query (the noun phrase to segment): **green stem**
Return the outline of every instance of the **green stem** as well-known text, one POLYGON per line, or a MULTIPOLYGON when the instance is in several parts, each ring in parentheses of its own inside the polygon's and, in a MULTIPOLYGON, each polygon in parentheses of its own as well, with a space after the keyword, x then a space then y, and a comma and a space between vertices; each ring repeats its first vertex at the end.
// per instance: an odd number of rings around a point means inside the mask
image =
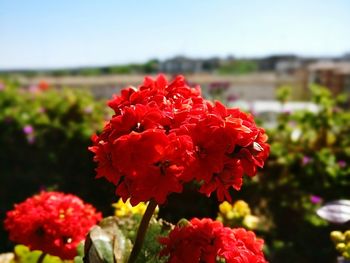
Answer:
POLYGON ((128 260, 128 263, 133 263, 135 262, 137 257, 141 250, 145 236, 151 218, 154 212, 157 205, 157 203, 153 200, 151 200, 148 205, 144 215, 143 215, 137 234, 130 256, 128 260))
POLYGON ((43 262, 46 255, 45 251, 44 253, 43 251, 37 261, 37 263, 42 263, 43 262))

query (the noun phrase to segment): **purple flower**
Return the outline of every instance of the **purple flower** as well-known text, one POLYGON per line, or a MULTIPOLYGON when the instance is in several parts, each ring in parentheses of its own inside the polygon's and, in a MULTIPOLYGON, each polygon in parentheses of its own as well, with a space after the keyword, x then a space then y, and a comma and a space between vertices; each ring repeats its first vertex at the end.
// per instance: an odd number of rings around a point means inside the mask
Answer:
POLYGON ((0 91, 5 89, 5 85, 2 83, 0 83, 0 91))
POLYGON ((45 113, 46 111, 47 110, 43 107, 41 107, 38 109, 38 113, 45 113))
POLYGON ((289 126, 292 127, 296 127, 296 124, 298 124, 294 121, 289 121, 289 126))
POLYGON ((305 165, 306 165, 312 161, 312 158, 308 156, 304 156, 302 160, 302 164, 305 165))
POLYGON ((38 91, 38 87, 36 85, 32 85, 28 87, 30 88, 28 89, 30 93, 37 93, 38 91))
POLYGON ((230 83, 228 82, 213 82, 209 84, 209 92, 218 92, 222 91, 221 92, 226 90, 230 87, 230 83))
POLYGON ((33 133, 34 132, 34 128, 30 125, 25 125, 23 129, 23 132, 27 135, 29 135, 33 133))
POLYGON ((231 94, 227 97, 227 101, 232 102, 236 101, 238 98, 236 95, 232 94, 231 94))
POLYGON ((88 106, 84 108, 84 112, 87 114, 91 114, 93 110, 93 108, 90 104, 90 106, 88 106))
POLYGON ((347 164, 346 161, 342 160, 339 160, 338 163, 339 167, 344 168, 346 165, 347 164))
POLYGON ((323 200, 320 196, 312 195, 311 194, 310 199, 311 203, 316 204, 318 204, 322 202, 323 200))
POLYGON ((291 110, 285 109, 283 109, 282 113, 286 115, 290 115, 292 113, 291 110))

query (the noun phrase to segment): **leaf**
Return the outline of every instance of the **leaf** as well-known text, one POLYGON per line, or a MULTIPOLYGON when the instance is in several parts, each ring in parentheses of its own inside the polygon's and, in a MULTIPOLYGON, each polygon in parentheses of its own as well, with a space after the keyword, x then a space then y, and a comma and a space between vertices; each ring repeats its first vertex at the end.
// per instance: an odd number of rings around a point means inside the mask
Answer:
POLYGON ((99 225, 92 228, 87 237, 85 245, 85 255, 84 262, 102 263, 122 263, 126 262, 130 253, 131 249, 131 241, 125 237, 119 228, 116 221, 117 219, 114 217, 107 217, 101 221, 99 225))
POLYGON ((94 226, 90 232, 87 238, 85 245, 85 255, 84 262, 94 262, 99 263, 97 262, 110 263, 114 263, 113 250, 112 241, 110 237, 98 226, 94 226))
POLYGON ((349 221, 350 221, 350 200, 337 200, 335 201, 329 202, 327 203, 319 209, 317 210, 317 214, 322 218, 332 223, 339 224, 343 224, 349 221))
MULTIPOLYGON (((14 249, 15 259, 11 262, 14 263, 36 263, 43 252, 38 250, 30 250, 27 246, 21 245, 16 245, 14 249)), ((46 254, 43 261, 45 263, 61 263, 63 262, 59 257, 46 254)))
POLYGON ((126 262, 128 258, 131 251, 132 245, 130 240, 126 238, 118 226, 117 221, 118 219, 115 217, 106 217, 100 224, 100 225, 104 231, 106 231, 113 239, 113 244, 114 256, 116 260, 117 263, 121 262, 126 262))

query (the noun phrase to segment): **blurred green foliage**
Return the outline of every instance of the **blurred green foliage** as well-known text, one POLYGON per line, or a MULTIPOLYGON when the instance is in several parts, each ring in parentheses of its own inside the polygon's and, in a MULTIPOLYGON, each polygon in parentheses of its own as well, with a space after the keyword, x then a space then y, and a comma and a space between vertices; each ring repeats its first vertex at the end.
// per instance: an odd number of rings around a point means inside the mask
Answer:
POLYGON ((217 71, 218 71, 219 74, 246 74, 255 72, 258 70, 258 66, 257 62, 246 60, 236 60, 231 62, 230 62, 223 65, 219 67, 217 71))
MULTIPOLYGON (((340 227, 328 224, 317 216, 315 211, 324 202, 339 199, 350 199, 350 112, 343 107, 347 100, 346 96, 342 95, 335 97, 325 88, 313 86, 311 100, 318 105, 318 112, 303 110, 292 113, 286 112, 279 114, 276 127, 267 131, 271 148, 271 154, 260 176, 246 179, 241 191, 232 193, 234 200, 242 199, 249 203, 253 213, 263 221, 263 228, 257 233, 266 240, 266 249, 270 262, 332 262, 336 256, 336 252, 329 238, 330 231, 340 227)), ((110 204, 115 202, 113 185, 103 180, 95 180, 94 164, 87 148, 90 144, 90 136, 103 126, 104 119, 111 114, 103 103, 94 100, 90 94, 80 91, 66 89, 62 90, 32 91, 19 88, 16 83, 8 82, 0 89, 0 220, 2 221, 6 211, 12 208, 13 204, 21 201, 44 188, 55 188, 59 190, 76 194, 108 214, 112 214, 110 204)), ((160 209, 159 216, 174 223, 181 218, 216 216, 218 207, 214 196, 210 199, 196 193, 190 186, 186 186, 183 193, 171 195, 166 205, 160 209)), ((0 249, 9 250, 10 246, 5 231, 0 229, 0 249)), ((134 223, 125 221, 124 227, 130 229, 125 233, 131 241, 137 228, 134 223)), ((288 101, 289 88, 282 88, 277 96, 282 103, 288 101)), ((149 237, 153 240, 162 229, 151 226, 149 237)), ((157 251, 160 247, 153 247, 149 251, 157 251)))
POLYGON ((282 86, 277 89, 276 96, 277 100, 283 103, 284 103, 290 98, 291 94, 292 91, 290 86, 282 86))
MULTIPOLYGON (((126 263, 131 251, 132 242, 135 240, 137 231, 142 218, 142 214, 131 214, 121 217, 108 217, 103 219, 98 226, 93 227, 88 235, 84 245, 78 249, 79 251, 78 256, 74 258, 75 263, 83 262, 83 258, 85 257, 86 262, 99 263, 99 262, 114 263, 112 262, 126 263)), ((155 215, 153 216, 150 221, 141 251, 136 260, 137 263, 166 263, 166 257, 160 258, 159 254, 162 248, 161 244, 157 241, 160 236, 167 236, 172 227, 173 226, 163 220, 157 220, 155 215)))
MULTIPOLYGON (((162 220, 158 220, 154 217, 152 217, 145 237, 144 244, 138 257, 136 263, 159 263, 166 262, 164 258, 159 258, 159 253, 161 250, 161 244, 157 241, 160 236, 167 236, 171 228, 170 224, 162 220)), ((138 227, 141 221, 142 217, 141 215, 132 215, 131 217, 118 218, 118 224, 120 228, 126 237, 131 240, 135 240, 137 232, 138 227)))
MULTIPOLYGON (((59 91, 50 89, 42 91, 38 88, 25 89, 19 88, 17 84, 12 82, 1 83, 0 98, 0 213, 0 222, 4 219, 6 211, 12 209, 14 204, 22 201, 43 189, 55 189, 65 192, 74 193, 104 212, 111 212, 110 203, 114 202, 114 187, 103 181, 94 179, 95 175, 92 157, 87 148, 91 143, 90 136, 103 126, 104 119, 110 115, 104 103, 94 100, 91 94, 82 91, 65 89, 59 91), (100 189, 97 195, 96 189, 100 189)), ((0 249, 5 250, 11 247, 7 239, 7 234, 0 226, 0 249)))
MULTIPOLYGON (((37 263, 39 259, 42 255, 42 252, 38 250, 31 250, 27 247, 23 245, 17 245, 14 249, 14 256, 15 254, 14 260, 11 261, 11 263, 37 263)), ((59 257, 53 256, 47 254, 43 257, 42 263, 62 263, 67 262, 60 259, 59 257)))
POLYGON ((41 75, 58 77, 67 76, 84 76, 89 77, 105 75, 124 74, 146 74, 157 73, 159 69, 159 61, 156 59, 152 59, 144 63, 137 64, 137 63, 117 65, 106 66, 100 67, 87 67, 81 68, 63 69, 41 70, 24 70, 4 71, 0 72, 0 77, 10 77, 17 74, 23 76, 30 78, 35 77, 40 77, 41 75))
MULTIPOLYGON (((251 204, 256 204, 255 208, 266 221, 266 229, 261 234, 265 237, 270 257, 272 262, 332 262, 335 258, 335 252, 329 239, 329 232, 334 228, 316 215, 316 210, 324 202, 339 199, 350 199, 350 112, 343 107, 347 97, 343 95, 334 97, 328 89, 317 86, 311 86, 311 100, 318 105, 318 111, 314 113, 306 110, 297 111, 293 113, 286 112, 279 115, 276 128, 271 129, 267 132, 270 136, 271 154, 260 176, 246 182, 238 196, 251 204)), ((282 89, 279 98, 284 103, 288 94, 288 89, 282 89)))

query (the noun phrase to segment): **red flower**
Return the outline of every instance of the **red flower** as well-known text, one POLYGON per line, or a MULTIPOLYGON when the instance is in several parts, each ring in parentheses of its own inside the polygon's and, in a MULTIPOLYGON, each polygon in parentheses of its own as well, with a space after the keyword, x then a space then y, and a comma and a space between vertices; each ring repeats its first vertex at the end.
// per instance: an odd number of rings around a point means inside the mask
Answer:
POLYGON ((7 216, 4 223, 6 229, 9 233, 10 240, 25 245, 34 250, 40 250, 46 253, 57 256, 63 259, 73 259, 76 254, 77 245, 84 239, 89 229, 101 219, 101 214, 96 212, 94 207, 85 203, 80 199, 73 195, 56 192, 43 192, 34 196, 15 206, 14 210, 7 212, 7 216))
POLYGON ((186 131, 191 137, 193 142, 195 155, 196 157, 194 164, 193 162, 192 170, 193 176, 199 181, 203 180, 206 182, 210 181, 214 173, 219 173, 223 170, 224 164, 225 154, 227 146, 227 141, 225 137, 225 132, 223 126, 224 124, 222 120, 213 115, 203 117, 197 124, 184 125, 186 131))
POLYGON ((185 178, 184 170, 191 157, 184 148, 192 148, 191 142, 189 136, 177 136, 173 134, 166 135, 164 131, 160 130, 148 130, 141 133, 133 133, 121 137, 115 141, 113 155, 115 163, 123 177, 117 189, 117 193, 122 196, 124 201, 131 197, 130 202, 135 205, 141 201, 145 202, 153 198, 159 203, 164 203, 168 194, 172 192, 182 192, 182 183, 185 178))
POLYGON ((111 132, 109 140, 113 141, 123 135, 131 133, 133 131, 140 133, 143 131, 150 129, 160 129, 163 127, 162 123, 165 122, 165 116, 163 116, 163 112, 159 110, 159 108, 155 106, 152 107, 139 104, 128 107, 124 107, 122 115, 115 116, 110 120, 111 128, 111 132))
POLYGON ((262 250, 263 240, 256 238, 254 233, 241 228, 233 229, 223 227, 222 223, 207 218, 201 220, 194 218, 185 226, 177 226, 170 232, 168 237, 163 237, 158 240, 164 247, 160 253, 160 257, 168 256, 168 263, 194 263, 198 262, 215 263, 218 258, 223 259, 227 262, 238 263, 262 263, 266 262, 262 250))
POLYGON ((99 163, 99 165, 96 169, 97 174, 96 178, 104 177, 109 181, 115 184, 119 183, 120 177, 118 171, 114 166, 112 161, 111 148, 111 144, 107 141, 101 140, 97 135, 93 135, 92 140, 94 144, 94 146, 89 147, 90 151, 92 151, 95 155, 93 160, 99 163))
POLYGON ((226 163, 225 161, 224 168, 218 173, 214 173, 210 181, 204 183, 201 187, 199 191, 209 196, 212 192, 216 191, 218 200, 227 200, 231 203, 232 199, 229 193, 229 189, 232 187, 236 190, 240 190, 243 182, 243 169, 238 159, 232 159, 226 158, 226 163))
POLYGON ((39 82, 38 86, 39 90, 44 91, 48 90, 50 86, 49 87, 49 83, 43 80, 39 82))
POLYGON ((209 196, 212 192, 216 192, 219 200, 230 199, 229 189, 233 188, 237 190, 241 188, 243 172, 251 176, 255 175, 258 167, 262 167, 269 153, 269 147, 266 142, 267 138, 263 129, 257 127, 251 115, 246 114, 237 109, 228 109, 218 101, 214 104, 202 98, 199 87, 191 88, 186 83, 184 77, 178 76, 169 84, 164 76, 160 75, 154 80, 146 76, 143 84, 137 88, 129 87, 122 90, 120 96, 115 96, 108 104, 116 113, 105 127, 101 135, 93 137, 93 145, 89 149, 95 154, 94 161, 98 162, 97 177, 104 177, 116 185, 116 193, 126 199, 130 198, 133 204, 154 199, 159 203, 165 202, 167 195, 173 192, 181 192, 185 182, 196 181, 201 185, 200 192, 204 193, 209 196))

